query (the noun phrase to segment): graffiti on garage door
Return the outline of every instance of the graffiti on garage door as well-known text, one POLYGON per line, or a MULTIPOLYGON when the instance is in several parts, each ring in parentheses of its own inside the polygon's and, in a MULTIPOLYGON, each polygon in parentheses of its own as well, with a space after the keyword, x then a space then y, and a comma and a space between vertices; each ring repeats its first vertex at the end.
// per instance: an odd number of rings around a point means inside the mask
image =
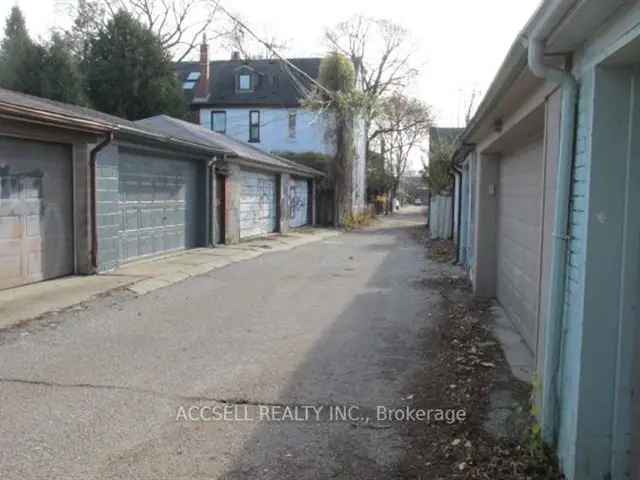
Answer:
POLYGON ((289 209, 288 213, 289 217, 289 226, 293 228, 302 226, 308 224, 308 198, 309 188, 307 180, 303 180, 291 178, 289 184, 288 205, 289 209))
POLYGON ((242 171, 242 183, 240 213, 240 221, 241 237, 249 237, 273 232, 276 228, 277 209, 276 202, 276 176, 256 172, 242 171))

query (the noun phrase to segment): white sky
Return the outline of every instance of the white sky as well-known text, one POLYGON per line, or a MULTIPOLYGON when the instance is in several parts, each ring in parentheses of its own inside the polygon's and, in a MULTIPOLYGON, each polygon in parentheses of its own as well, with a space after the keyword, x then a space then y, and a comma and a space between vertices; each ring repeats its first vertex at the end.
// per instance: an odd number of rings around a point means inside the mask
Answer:
MULTIPOLYGON (((462 126, 464 105, 473 90, 485 93, 516 36, 539 4, 541 0, 323 0, 310 2, 299 0, 222 0, 222 4, 231 11, 239 14, 258 32, 287 41, 290 47, 285 53, 291 56, 322 56, 326 51, 323 39, 324 29, 359 13, 392 20, 405 26, 414 36, 416 44, 415 60, 421 67, 421 74, 410 91, 433 106, 438 126, 462 126)), ((58 0, 0 0, 0 18, 4 19, 13 5, 19 5, 26 17, 28 28, 34 38, 44 35, 53 27, 65 26, 68 20, 58 0)), ((228 58, 228 52, 221 52, 217 55, 213 55, 228 58)))

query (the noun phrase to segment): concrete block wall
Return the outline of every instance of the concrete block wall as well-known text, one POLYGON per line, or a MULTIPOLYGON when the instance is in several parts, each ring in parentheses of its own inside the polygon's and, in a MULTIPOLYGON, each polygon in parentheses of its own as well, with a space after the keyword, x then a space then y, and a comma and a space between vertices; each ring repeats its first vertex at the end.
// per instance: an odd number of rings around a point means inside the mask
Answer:
POLYGON ((587 213, 585 206, 587 191, 587 176, 590 154, 591 116, 593 109, 593 72, 584 76, 581 81, 578 111, 576 150, 572 176, 572 187, 570 205, 570 227, 569 258, 567 264, 565 284, 565 307, 563 325, 566 337, 562 354, 564 358, 560 385, 561 407, 559 423, 558 455, 568 478, 574 478, 575 470, 577 423, 578 419, 576 406, 579 400, 579 379, 581 362, 575 360, 581 357, 581 349, 584 285, 584 274, 587 213))
POLYGON ((121 214, 119 206, 119 155, 117 143, 111 143, 105 147, 97 154, 96 171, 96 211, 98 242, 98 271, 107 271, 116 268, 119 262, 119 232, 121 228, 121 214))

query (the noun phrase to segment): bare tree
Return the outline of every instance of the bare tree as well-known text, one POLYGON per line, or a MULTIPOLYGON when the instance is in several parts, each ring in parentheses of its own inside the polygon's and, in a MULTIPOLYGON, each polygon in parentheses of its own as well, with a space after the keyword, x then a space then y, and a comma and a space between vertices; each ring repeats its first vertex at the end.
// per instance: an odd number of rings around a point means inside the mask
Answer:
POLYGON ((385 100, 380 113, 376 120, 376 128, 380 131, 385 146, 383 154, 385 161, 385 168, 391 179, 391 194, 395 198, 401 179, 406 171, 412 155, 419 149, 428 136, 430 127, 433 125, 433 121, 430 107, 420 100, 408 97, 400 93, 395 93, 385 100))
POLYGON ((272 59, 277 58, 276 52, 282 52, 287 50, 288 46, 288 42, 279 39, 273 35, 267 34, 260 37, 260 41, 256 40, 252 35, 248 34, 245 26, 246 22, 239 16, 235 16, 229 19, 229 26, 221 32, 222 40, 225 49, 239 54, 241 58, 248 60, 253 59, 272 59))
POLYGON ((351 60, 356 70, 357 85, 370 100, 365 113, 369 141, 383 133, 370 127, 378 112, 381 100, 386 96, 404 89, 417 76, 418 71, 413 65, 413 47, 409 33, 405 28, 388 20, 358 15, 340 23, 333 28, 326 31, 326 38, 330 48, 344 55, 351 60))
POLYGON ((230 29, 229 22, 224 22, 224 29, 213 31, 213 24, 218 12, 219 0, 58 0, 58 6, 67 10, 74 19, 71 35, 80 38, 90 38, 91 34, 101 27, 119 10, 125 10, 142 23, 159 38, 164 48, 172 52, 175 61, 182 61, 191 54, 199 43, 204 32, 215 38, 229 34, 230 29))
POLYGON ((429 161, 428 165, 423 162, 424 167, 423 176, 428 188, 432 195, 450 195, 453 185, 453 161, 454 155, 458 147, 458 137, 441 136, 442 137, 430 139, 429 157, 429 161))
POLYGON ((464 122, 464 126, 468 125, 473 117, 475 112, 478 100, 481 98, 481 91, 474 87, 468 95, 467 98, 463 100, 464 122))

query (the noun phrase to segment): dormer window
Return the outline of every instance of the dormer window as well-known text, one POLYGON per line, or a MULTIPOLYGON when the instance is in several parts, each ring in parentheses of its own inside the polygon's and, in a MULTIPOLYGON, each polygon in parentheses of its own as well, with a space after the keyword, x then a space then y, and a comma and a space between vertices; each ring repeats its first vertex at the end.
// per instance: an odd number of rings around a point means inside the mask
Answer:
POLYGON ((243 73, 238 76, 238 89, 241 91, 249 91, 252 89, 251 84, 251 75, 247 73, 243 73))

